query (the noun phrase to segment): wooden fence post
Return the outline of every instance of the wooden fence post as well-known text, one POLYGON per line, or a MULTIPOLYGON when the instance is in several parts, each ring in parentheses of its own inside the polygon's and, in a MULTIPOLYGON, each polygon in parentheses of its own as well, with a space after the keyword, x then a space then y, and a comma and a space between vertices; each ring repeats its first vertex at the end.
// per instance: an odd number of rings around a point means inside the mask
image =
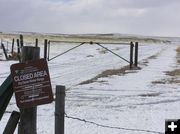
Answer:
POLYGON ((35 43, 35 47, 38 47, 38 39, 36 37, 35 43))
POLYGON ((12 44, 12 48, 11 53, 13 56, 14 50, 14 39, 13 37, 12 44))
POLYGON ((14 134, 14 132, 18 123, 20 117, 20 113, 15 111, 13 111, 10 117, 5 129, 3 133, 4 134, 14 134))
POLYGON ((47 48, 48 42, 46 38, 44 41, 44 59, 48 60, 47 59, 47 48))
POLYGON ((1 38, 1 43, 2 45, 3 41, 1 38))
MULTIPOLYGON (((37 107, 31 107, 33 108, 20 109, 21 114, 20 121, 19 125, 18 134, 36 134, 37 132, 36 128, 37 114, 37 107)), ((40 49, 39 47, 25 46, 22 49, 22 62, 27 62, 25 61, 39 59, 40 57, 40 49)))
POLYGON ((8 57, 7 52, 3 43, 1 43, 1 46, 3 50, 4 54, 6 58, 7 61, 8 59, 8 57))
POLYGON ((7 40, 7 52, 9 48, 8 49, 9 43, 7 40))
POLYGON ((20 49, 19 39, 15 40, 17 41, 17 48, 18 60, 21 62, 20 49))
POLYGON ((20 54, 20 46, 19 39, 17 39, 17 53, 20 54))
POLYGON ((65 106, 65 86, 56 86, 56 91, 55 106, 55 134, 64 134, 64 122, 65 106))
POLYGON ((135 42, 135 55, 134 64, 136 68, 138 65, 138 42, 135 42))
POLYGON ((130 42, 130 70, 132 68, 133 62, 133 49, 134 45, 133 42, 130 42))
POLYGON ((50 41, 48 41, 48 61, 50 58, 50 41))
POLYGON ((23 40, 23 36, 24 35, 20 34, 20 48, 22 48, 24 44, 23 40))

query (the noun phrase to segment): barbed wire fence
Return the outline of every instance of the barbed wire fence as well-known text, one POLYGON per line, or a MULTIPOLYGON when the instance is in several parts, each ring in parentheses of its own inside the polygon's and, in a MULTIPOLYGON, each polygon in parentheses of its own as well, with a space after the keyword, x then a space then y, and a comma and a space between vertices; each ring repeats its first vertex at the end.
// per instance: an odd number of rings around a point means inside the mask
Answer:
POLYGON ((121 127, 106 125, 102 125, 104 124, 97 123, 93 121, 91 121, 84 119, 78 117, 70 116, 66 113, 65 112, 64 116, 69 119, 76 120, 82 122, 87 123, 98 126, 99 127, 113 129, 121 130, 130 131, 144 132, 149 133, 159 134, 163 134, 165 133, 150 130, 137 129, 129 128, 121 127))
MULTIPOLYGON (((98 127, 106 128, 111 129, 121 130, 130 131, 143 132, 157 134, 164 134, 164 133, 156 131, 141 129, 127 128, 123 127, 115 126, 113 126, 101 124, 96 122, 81 118, 73 116, 68 115, 67 113, 64 113, 64 117, 68 119, 76 120, 77 121, 90 124, 94 125, 98 127)), ((6 111, 7 114, 13 113, 10 111, 6 111)))

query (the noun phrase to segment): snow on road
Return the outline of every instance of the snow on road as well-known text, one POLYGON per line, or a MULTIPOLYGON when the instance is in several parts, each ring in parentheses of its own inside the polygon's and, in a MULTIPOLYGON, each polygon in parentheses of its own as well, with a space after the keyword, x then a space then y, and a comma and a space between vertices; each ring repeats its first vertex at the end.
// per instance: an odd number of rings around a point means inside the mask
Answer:
MULTIPOLYGON (((176 51, 177 45, 165 44, 153 44, 151 45, 143 45, 139 47, 139 58, 141 70, 135 70, 131 71, 125 75, 121 76, 116 75, 104 78, 100 78, 96 82, 84 85, 77 85, 83 81, 92 78, 103 71, 109 69, 116 69, 128 65, 126 62, 96 46, 89 45, 85 45, 58 58, 49 62, 50 72, 54 89, 56 85, 65 85, 68 89, 66 93, 66 109, 65 109, 67 116, 75 117, 80 119, 84 119, 92 123, 85 122, 70 118, 65 118, 65 134, 117 134, 121 133, 128 134, 144 134, 157 133, 159 132, 164 133, 164 127, 165 119, 174 119, 180 117, 180 108, 178 108, 180 103, 180 97, 179 84, 154 84, 151 82, 167 77, 164 71, 171 71, 176 65, 176 51)), ((38 107, 38 134, 50 134, 54 133, 54 103, 41 106, 38 107)), ((129 55, 129 46, 107 45, 108 49, 109 48, 123 57, 128 59, 129 55)), ((8 62, 0 62, 0 67, 2 71, 0 73, 0 83, 2 83, 9 73, 9 66, 15 62, 10 61, 8 62)), ((61 46, 55 45, 51 50, 51 56, 54 56, 68 49, 67 46, 61 46)), ((6 113, 0 123, 0 132, 1 134, 10 114, 6 113)), ((18 110, 15 104, 14 96, 7 110, 7 111, 18 110)))

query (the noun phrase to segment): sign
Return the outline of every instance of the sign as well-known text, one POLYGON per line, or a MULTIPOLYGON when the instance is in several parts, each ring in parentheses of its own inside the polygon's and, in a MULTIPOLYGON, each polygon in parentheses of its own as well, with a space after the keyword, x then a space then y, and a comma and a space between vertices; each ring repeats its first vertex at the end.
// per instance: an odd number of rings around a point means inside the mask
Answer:
POLYGON ((14 89, 17 105, 20 108, 26 108, 33 107, 39 105, 50 103, 53 101, 53 97, 52 90, 47 62, 45 59, 41 59, 37 60, 30 61, 27 63, 23 63, 13 64, 11 67, 11 71, 13 82, 13 91, 14 89))

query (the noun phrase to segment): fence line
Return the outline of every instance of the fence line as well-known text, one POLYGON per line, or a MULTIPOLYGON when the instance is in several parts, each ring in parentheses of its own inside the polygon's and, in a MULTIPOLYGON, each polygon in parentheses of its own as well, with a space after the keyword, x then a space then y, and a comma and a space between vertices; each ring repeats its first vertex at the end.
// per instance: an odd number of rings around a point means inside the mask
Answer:
POLYGON ((100 127, 114 129, 122 130, 131 131, 145 132, 150 133, 159 134, 163 134, 165 133, 155 131, 147 130, 139 129, 135 129, 120 127, 112 126, 100 124, 95 122, 84 119, 83 119, 76 117, 70 116, 65 113, 65 117, 71 119, 80 121, 86 123, 92 124, 100 127))

